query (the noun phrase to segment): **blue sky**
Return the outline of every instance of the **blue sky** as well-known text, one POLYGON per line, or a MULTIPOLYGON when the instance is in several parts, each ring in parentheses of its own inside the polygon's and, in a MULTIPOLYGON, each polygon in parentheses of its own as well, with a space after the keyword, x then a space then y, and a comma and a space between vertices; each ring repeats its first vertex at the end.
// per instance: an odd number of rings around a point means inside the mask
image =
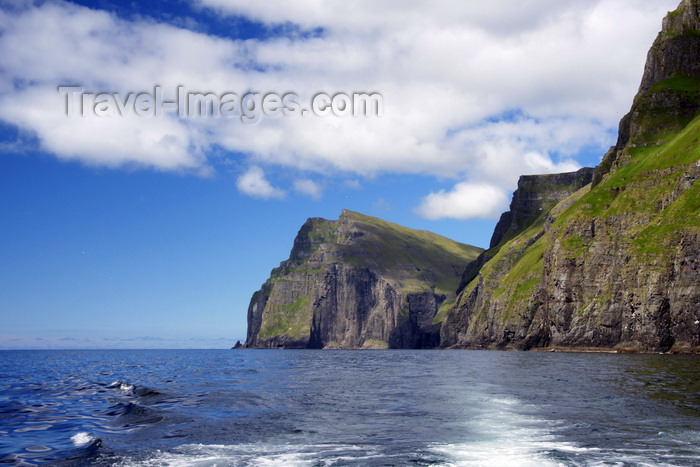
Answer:
POLYGON ((0 1, 0 348, 226 348, 245 338, 247 304, 274 267, 287 257, 297 230, 308 217, 336 218, 344 207, 484 247, 521 174, 565 171, 596 164, 615 139, 618 119, 627 111, 640 80, 646 53, 661 25, 661 17, 678 2, 630 0, 451 2, 270 2, 199 0, 125 2, 0 1), (215 117, 197 118, 120 116, 67 117, 57 85, 78 84, 93 92, 147 92, 157 84, 172 95, 179 84, 193 91, 298 93, 304 103, 317 92, 378 92, 384 97, 383 117, 269 117, 253 125, 215 117))

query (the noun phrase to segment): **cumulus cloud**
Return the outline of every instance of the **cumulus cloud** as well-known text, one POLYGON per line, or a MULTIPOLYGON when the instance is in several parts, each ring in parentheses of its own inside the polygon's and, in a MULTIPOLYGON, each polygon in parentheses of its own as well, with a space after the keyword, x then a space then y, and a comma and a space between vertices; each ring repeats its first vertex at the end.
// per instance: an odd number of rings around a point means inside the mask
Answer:
POLYGON ((237 179, 237 186, 240 191, 250 196, 265 199, 281 199, 285 197, 285 192, 271 185, 269 181, 265 177, 264 171, 259 166, 252 166, 242 175, 237 179))
POLYGON ((431 193, 424 198, 419 206, 415 208, 415 213, 423 218, 430 219, 450 218, 461 220, 472 218, 497 218, 507 203, 507 197, 504 191, 495 186, 481 183, 462 182, 455 185, 451 191, 442 190, 436 193, 431 193))
MULTIPOLYGON (((292 25, 260 40, 217 37, 144 18, 122 19, 110 13, 57 0, 0 11, 0 119, 35 134, 42 149, 59 157, 107 167, 138 166, 208 174, 221 150, 254 168, 243 177, 249 190, 274 199, 282 193, 265 182, 262 167, 275 165, 326 176, 369 177, 384 173, 409 173, 463 180, 479 180, 506 191, 514 187, 518 175, 578 167, 574 158, 583 147, 599 146, 604 153, 605 138, 629 106, 637 88, 647 50, 660 27, 662 14, 676 6, 678 0, 583 0, 571 3, 552 0, 503 0, 479 3, 442 1, 318 2, 192 0, 199 8, 216 10, 220 15, 239 15, 269 25, 292 25), (255 126, 226 118, 179 118, 173 113, 157 117, 66 117, 58 84, 81 84, 86 90, 118 92, 149 91, 158 83, 171 100, 180 84, 193 91, 232 92, 296 92, 304 104, 317 92, 380 92, 384 100, 384 117, 264 117, 255 126)), ((308 183, 294 189, 314 197, 321 192, 308 183)))
POLYGON ((9 115, 14 123, 23 128, 32 130, 38 134, 41 147, 61 159, 82 161, 90 165, 113 167, 128 165, 153 167, 165 170, 190 169, 200 171, 206 171, 205 159, 200 148, 194 147, 183 124, 174 119, 141 117, 124 118, 91 116, 67 118, 65 114, 51 110, 65 108, 64 97, 54 88, 36 86, 0 99, 0 115, 9 115))

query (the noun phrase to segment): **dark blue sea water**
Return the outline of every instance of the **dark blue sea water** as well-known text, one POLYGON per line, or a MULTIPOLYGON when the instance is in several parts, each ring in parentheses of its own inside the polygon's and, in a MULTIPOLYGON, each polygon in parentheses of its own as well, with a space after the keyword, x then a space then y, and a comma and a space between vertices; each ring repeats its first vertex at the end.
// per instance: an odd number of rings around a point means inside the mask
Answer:
POLYGON ((211 466, 279 465, 288 466, 360 465, 364 466, 579 465, 700 465, 700 358, 683 356, 453 351, 140 350, 133 351, 0 351, 0 464, 20 465, 211 466))

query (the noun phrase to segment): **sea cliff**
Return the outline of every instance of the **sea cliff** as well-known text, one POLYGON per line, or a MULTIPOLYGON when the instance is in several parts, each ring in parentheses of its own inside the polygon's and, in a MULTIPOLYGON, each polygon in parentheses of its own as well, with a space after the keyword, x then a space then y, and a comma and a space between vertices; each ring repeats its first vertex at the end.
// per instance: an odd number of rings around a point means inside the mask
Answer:
POLYGON ((482 255, 489 260, 470 265, 455 306, 449 312, 440 332, 442 347, 527 349, 541 347, 586 348, 613 348, 620 351, 700 352, 700 192, 696 182, 700 174, 700 1, 684 0, 676 11, 669 13, 650 51, 639 91, 628 114, 621 120, 618 141, 596 169, 591 185, 583 187, 537 217, 529 215, 508 229, 498 226, 489 250, 482 255))
POLYGON ((248 330, 245 348, 431 348, 439 346, 440 319, 456 298, 455 292, 465 265, 477 257, 481 249, 456 242, 429 232, 414 230, 344 209, 338 220, 311 218, 300 228, 289 258, 273 270, 270 277, 252 297, 248 312, 248 330))
POLYGON ((248 312, 247 347, 358 348, 603 349, 618 351, 700 353, 700 168, 700 0, 685 0, 663 20, 662 28, 648 54, 639 90, 627 115, 620 122, 617 142, 603 157, 599 166, 565 174, 521 176, 510 206, 497 223, 487 251, 425 232, 417 231, 345 210, 338 220, 309 219, 299 231, 289 259, 276 268, 260 290, 253 295, 248 312))

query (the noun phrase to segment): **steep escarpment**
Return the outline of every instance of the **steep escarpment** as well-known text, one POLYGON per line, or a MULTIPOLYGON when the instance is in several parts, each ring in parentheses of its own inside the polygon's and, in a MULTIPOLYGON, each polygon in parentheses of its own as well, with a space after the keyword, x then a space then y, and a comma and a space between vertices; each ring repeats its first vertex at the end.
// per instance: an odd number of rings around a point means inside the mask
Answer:
POLYGON ((522 177, 510 208, 496 226, 489 250, 482 251, 424 232, 418 232, 346 210, 337 221, 310 219, 299 232, 289 259, 273 270, 270 279, 253 295, 248 313, 247 347, 378 348, 422 348, 435 347, 521 349, 557 347, 700 353, 700 184, 700 0, 685 0, 665 18, 662 29, 650 51, 641 84, 629 113, 621 120, 618 140, 595 170, 587 169, 568 174, 522 177))
POLYGON ((517 188, 513 195, 509 210, 502 214, 496 226, 490 242, 490 249, 514 237, 532 224, 544 213, 548 212, 560 201, 591 182, 596 168, 583 168, 575 172, 543 175, 529 175, 520 177, 517 188))
POLYGON ((283 347, 288 348, 423 348, 439 346, 440 322, 447 308, 453 304, 462 269, 482 251, 428 232, 410 229, 375 218, 345 210, 336 221, 314 218, 308 220, 299 231, 289 258, 272 271, 271 276, 251 300, 248 312, 248 333, 245 346, 255 348, 283 347))
POLYGON ((593 182, 596 186, 604 176, 629 160, 629 148, 662 144, 686 126, 697 114, 700 109, 700 12, 700 2, 696 0, 683 0, 675 11, 671 12, 664 18, 662 28, 649 51, 638 93, 635 97, 629 113, 620 120, 617 142, 604 157, 597 169, 593 182))
POLYGON ((580 189, 541 214, 540 218, 510 231, 497 229, 489 260, 473 270, 441 328, 441 345, 471 348, 594 347, 614 347, 622 350, 700 352, 700 190, 696 180, 700 177, 700 62, 699 0, 684 0, 676 11, 669 14, 649 54, 642 82, 629 114, 622 119, 617 145, 609 151, 596 171, 592 184, 580 189))
POLYGON ((476 260, 469 264, 463 274, 458 293, 475 278, 485 263, 492 259, 503 244, 515 237, 536 223, 543 222, 547 215, 558 202, 590 183, 595 172, 595 168, 583 168, 577 171, 567 173, 540 175, 525 175, 520 177, 517 188, 513 195, 509 210, 502 214, 494 230, 490 243, 490 248, 479 255, 476 260))

